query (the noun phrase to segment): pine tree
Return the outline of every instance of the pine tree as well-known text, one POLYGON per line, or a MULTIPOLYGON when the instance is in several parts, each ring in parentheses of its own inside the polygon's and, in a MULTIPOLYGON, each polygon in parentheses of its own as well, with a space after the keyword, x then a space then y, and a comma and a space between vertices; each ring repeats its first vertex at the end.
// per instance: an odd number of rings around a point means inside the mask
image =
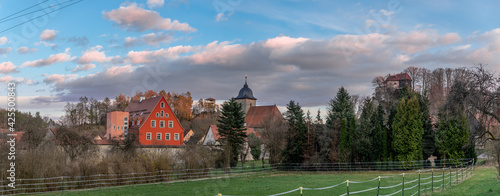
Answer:
POLYGON ((304 161, 304 157, 305 147, 307 139, 307 130, 304 118, 304 114, 301 108, 297 102, 297 104, 291 100, 287 107, 287 111, 285 115, 285 118, 288 123, 288 127, 287 140, 286 146, 282 154, 284 159, 283 162, 286 163, 301 163, 304 161))
POLYGON ((454 116, 450 114, 441 113, 439 117, 439 121, 438 130, 436 133, 436 146, 438 150, 443 156, 444 159, 461 159, 465 158, 467 147, 469 140, 470 134, 468 122, 464 111, 463 113, 458 116, 454 116))
POLYGON ((340 151, 340 154, 348 154, 350 158, 340 161, 352 161, 352 145, 353 140, 352 135, 354 134, 355 124, 354 105, 349 94, 345 88, 341 87, 337 93, 335 98, 330 100, 328 108, 328 113, 326 121, 326 125, 329 131, 333 131, 334 138, 339 138, 337 146, 331 146, 331 148, 335 148, 340 149, 340 144, 342 143, 347 144, 348 148, 340 151), (340 122, 341 123, 344 118, 346 122, 346 126, 347 136, 341 136, 340 134, 341 130, 338 130, 336 123, 340 122))
POLYGON ((238 161, 238 155, 244 144, 246 136, 244 124, 244 113, 240 104, 238 104, 233 98, 230 101, 223 104, 222 107, 220 119, 218 121, 218 129, 220 137, 218 140, 223 147, 224 154, 226 165, 230 165, 232 167, 236 166, 238 161))
POLYGON ((397 108, 397 112, 392 126, 393 128, 393 147, 396 157, 396 161, 413 161, 422 159, 422 137, 424 132, 423 127, 423 123, 421 119, 421 115, 419 103, 416 97, 414 97, 407 101, 403 98, 399 103, 397 108))
POLYGON ((340 141, 339 145, 340 157, 340 161, 343 162, 349 162, 350 160, 350 148, 348 134, 349 134, 347 128, 347 121, 345 118, 341 120, 340 131, 340 137, 339 141, 340 141))

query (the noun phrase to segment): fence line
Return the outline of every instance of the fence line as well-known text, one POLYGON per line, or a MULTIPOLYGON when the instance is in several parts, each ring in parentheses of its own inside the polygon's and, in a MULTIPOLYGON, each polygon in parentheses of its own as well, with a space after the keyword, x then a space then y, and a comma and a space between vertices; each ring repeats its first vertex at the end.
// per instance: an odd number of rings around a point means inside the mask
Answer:
MULTIPOLYGON (((0 194, 5 195, 28 194, 39 193, 58 192, 68 190, 80 190, 93 189, 104 186, 125 186, 134 184, 153 183, 166 183, 204 180, 242 176, 279 171, 345 171, 349 172, 356 171, 406 171, 407 178, 422 172, 426 175, 431 171, 433 172, 438 167, 446 167, 447 173, 443 170, 443 174, 416 179, 410 180, 404 183, 408 187, 401 188, 397 191, 387 195, 393 195, 405 190, 412 190, 417 185, 409 186, 418 181, 419 190, 427 190, 428 188, 421 189, 420 185, 444 181, 439 185, 433 186, 432 189, 444 187, 464 179, 464 175, 468 175, 472 174, 473 165, 470 160, 465 160, 448 160, 438 161, 434 166, 423 161, 397 162, 376 162, 354 163, 290 164, 267 164, 260 166, 237 167, 231 168, 215 168, 172 170, 166 170, 138 173, 112 174, 102 174, 82 176, 64 176, 43 178, 23 179, 16 180, 16 188, 12 189, 6 185, 8 181, 4 180, 0 181, 3 185, 0 186, 0 194), (408 169, 421 168, 419 172, 408 169)), ((364 190, 357 190, 348 194, 357 194, 365 192, 377 190, 377 191, 391 189, 402 186, 403 183, 387 186, 380 186, 381 179, 394 178, 400 178, 402 174, 381 176, 365 181, 350 181, 352 185, 367 183, 372 183, 378 179, 378 186, 364 190)), ((317 188, 299 188, 273 195, 281 195, 291 193, 297 191, 319 191, 338 187, 347 182, 344 182, 330 186, 317 188)))
MULTIPOLYGON (((346 196, 378 190, 374 195, 387 196, 392 196, 401 193, 405 196, 405 191, 416 189, 411 195, 421 195, 422 192, 438 190, 449 185, 451 187, 455 182, 457 185, 460 180, 464 181, 464 175, 471 175, 473 170, 474 163, 473 160, 469 160, 453 165, 444 165, 449 166, 448 168, 442 167, 443 174, 438 175, 434 175, 434 168, 414 171, 410 171, 407 173, 398 174, 394 175, 374 178, 366 181, 358 181, 360 182, 346 180, 345 182, 328 187, 318 188, 305 188, 301 187, 291 190, 271 195, 269 196, 275 196, 289 194, 300 190, 300 195, 303 195, 302 190, 323 190, 337 187, 343 184, 347 184, 347 188, 345 193, 339 196, 346 196), (359 184, 368 183, 377 180, 377 178, 379 183, 377 187, 354 191, 349 191, 349 183, 354 184, 359 184), (398 184, 381 187, 380 184, 381 179, 400 176, 402 174, 402 182, 398 184), (398 187, 402 187, 394 192, 384 195, 380 194, 380 190, 384 190, 397 188, 398 187), (415 179, 404 182, 405 175, 406 174, 407 178, 413 178, 410 176, 418 174, 418 177, 414 177, 415 179), (445 174, 444 170, 449 169, 449 173, 445 174), (431 175, 427 177, 422 177, 422 175, 431 175), (444 180, 449 177, 449 182, 444 180), (433 185, 436 183, 441 182, 439 185, 433 185), (430 183, 432 186, 427 187, 430 183), (434 178, 440 178, 435 180, 434 178)), ((218 196, 223 196, 219 192, 218 196)), ((338 188, 345 189, 340 187, 338 188)))

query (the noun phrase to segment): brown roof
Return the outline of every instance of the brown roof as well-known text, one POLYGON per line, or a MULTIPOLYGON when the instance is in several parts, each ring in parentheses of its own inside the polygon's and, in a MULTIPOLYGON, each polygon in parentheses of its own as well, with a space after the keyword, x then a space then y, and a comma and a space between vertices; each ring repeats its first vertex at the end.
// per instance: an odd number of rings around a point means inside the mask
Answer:
POLYGON ((262 123, 267 119, 283 119, 283 117, 276 105, 273 105, 269 106, 254 106, 249 109, 245 117, 245 120, 247 127, 262 127, 262 123))
POLYGON ((411 77, 406 73, 401 73, 399 74, 393 75, 389 75, 387 79, 385 80, 388 81, 396 81, 407 80, 411 80, 411 77))
POLYGON ((218 128, 217 125, 210 125, 210 127, 212 130, 213 136, 214 134, 214 139, 217 141, 218 140, 220 136, 218 132, 218 128))
POLYGON ((140 125, 137 125, 131 126, 131 128, 136 126, 140 127, 143 124, 150 114, 155 107, 162 98, 162 96, 157 96, 159 97, 155 97, 143 100, 142 102, 140 101, 131 101, 127 107, 124 111, 129 113, 129 119, 132 120, 139 120, 141 121, 140 125))

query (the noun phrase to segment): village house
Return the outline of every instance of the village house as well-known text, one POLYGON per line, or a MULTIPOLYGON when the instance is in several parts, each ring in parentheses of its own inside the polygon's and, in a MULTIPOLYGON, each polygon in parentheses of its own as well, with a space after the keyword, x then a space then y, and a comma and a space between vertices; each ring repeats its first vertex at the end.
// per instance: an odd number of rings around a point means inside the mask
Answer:
POLYGON ((127 107, 123 112, 112 112, 108 113, 108 119, 106 135, 106 139, 125 139, 133 134, 136 138, 139 144, 145 146, 159 145, 162 146, 171 146, 184 145, 184 133, 185 131, 179 121, 166 101, 164 97, 159 96, 146 99, 142 97, 137 101, 131 101, 127 107))
POLYGON ((389 74, 389 75, 384 82, 384 86, 387 87, 398 89, 402 88, 406 86, 411 86, 411 77, 406 73, 402 73, 393 75, 389 74))

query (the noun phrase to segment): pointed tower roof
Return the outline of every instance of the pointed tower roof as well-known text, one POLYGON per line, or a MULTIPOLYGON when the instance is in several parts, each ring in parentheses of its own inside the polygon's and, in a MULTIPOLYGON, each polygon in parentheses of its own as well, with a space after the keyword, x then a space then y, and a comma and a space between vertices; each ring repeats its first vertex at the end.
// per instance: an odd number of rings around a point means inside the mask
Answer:
POLYGON ((248 87, 247 80, 247 76, 245 73, 245 83, 243 87, 239 92, 238 96, 234 99, 252 99, 257 100, 255 99, 257 98, 253 97, 253 93, 251 89, 248 87))

